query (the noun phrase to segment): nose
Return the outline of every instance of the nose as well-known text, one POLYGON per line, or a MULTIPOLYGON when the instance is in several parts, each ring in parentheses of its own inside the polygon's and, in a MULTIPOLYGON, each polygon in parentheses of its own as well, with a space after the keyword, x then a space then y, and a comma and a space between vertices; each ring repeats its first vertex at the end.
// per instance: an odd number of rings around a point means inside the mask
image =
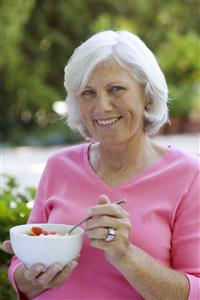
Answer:
POLYGON ((96 107, 96 111, 99 112, 104 112, 111 111, 113 107, 112 104, 111 97, 106 93, 101 93, 97 98, 96 107))

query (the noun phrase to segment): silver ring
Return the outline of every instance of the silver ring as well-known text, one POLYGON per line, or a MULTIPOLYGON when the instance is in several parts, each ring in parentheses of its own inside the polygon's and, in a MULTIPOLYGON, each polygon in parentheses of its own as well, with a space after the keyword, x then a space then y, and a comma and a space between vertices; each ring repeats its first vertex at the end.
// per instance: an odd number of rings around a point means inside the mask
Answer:
POLYGON ((108 228, 108 234, 105 240, 107 242, 113 241, 116 234, 116 233, 115 229, 111 228, 108 228))

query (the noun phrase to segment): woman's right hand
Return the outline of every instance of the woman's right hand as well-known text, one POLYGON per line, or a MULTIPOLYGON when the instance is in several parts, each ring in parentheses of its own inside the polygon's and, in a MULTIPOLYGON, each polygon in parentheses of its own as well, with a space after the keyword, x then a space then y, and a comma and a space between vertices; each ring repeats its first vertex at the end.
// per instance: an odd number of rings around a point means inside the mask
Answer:
POLYGON ((46 270, 43 273, 44 267, 42 264, 36 264, 29 268, 24 265, 19 266, 16 270, 14 276, 15 281, 20 292, 24 294, 28 299, 35 297, 45 291, 49 289, 56 288, 60 286, 76 267, 78 263, 77 260, 73 260, 63 268, 60 264, 56 263, 52 265, 46 270))
MULTIPOLYGON (((78 263, 78 258, 73 260, 63 268, 60 264, 56 263, 52 265, 46 270, 44 272, 44 266, 41 264, 34 264, 31 268, 27 268, 24 264, 20 265, 16 270, 14 274, 14 278, 17 286, 20 292, 24 294, 28 299, 35 297, 45 291, 49 289, 56 288, 60 286, 76 267, 78 263)), ((12 248, 9 241, 3 243, 3 248, 5 252, 12 253, 12 248)))

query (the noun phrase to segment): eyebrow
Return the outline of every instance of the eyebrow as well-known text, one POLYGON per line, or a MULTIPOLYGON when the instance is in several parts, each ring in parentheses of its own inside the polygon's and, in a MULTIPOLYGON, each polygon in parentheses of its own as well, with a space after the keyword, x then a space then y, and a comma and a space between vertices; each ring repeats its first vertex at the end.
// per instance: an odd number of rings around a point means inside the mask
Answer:
POLYGON ((91 88, 89 89, 93 89, 93 87, 92 86, 86 86, 82 89, 84 90, 87 89, 91 88))
MULTIPOLYGON (((123 84, 121 85, 126 85, 128 84, 124 81, 118 80, 120 81, 113 81, 107 84, 107 86, 117 85, 116 84, 118 85, 123 84)), ((90 89, 88 88, 94 89, 94 87, 88 85, 86 86, 85 86, 83 90, 86 89, 90 89)))

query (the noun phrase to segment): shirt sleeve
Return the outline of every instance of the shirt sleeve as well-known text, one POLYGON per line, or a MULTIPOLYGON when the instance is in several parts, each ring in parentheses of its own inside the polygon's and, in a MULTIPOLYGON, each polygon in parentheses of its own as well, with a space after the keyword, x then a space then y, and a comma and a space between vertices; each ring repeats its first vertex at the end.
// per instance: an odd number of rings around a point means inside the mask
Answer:
MULTIPOLYGON (((48 217, 45 212, 44 207, 44 202, 47 196, 47 189, 49 178, 48 180, 50 171, 49 163, 47 163, 41 178, 37 191, 36 198, 35 197, 34 205, 29 217, 28 222, 29 223, 46 223, 48 219, 48 217)), ((17 298, 21 300, 25 300, 26 298, 21 294, 17 288, 14 278, 14 274, 17 268, 22 265, 22 262, 15 256, 12 257, 11 263, 8 270, 8 277, 11 284, 16 291, 17 295, 17 298)))
POLYGON ((185 274, 189 281, 190 289, 188 297, 189 300, 195 300, 200 299, 200 178, 199 173, 194 179, 188 188, 187 192, 181 200, 176 212, 176 216, 174 221, 174 225, 172 235, 172 265, 174 269, 181 272, 185 274))

